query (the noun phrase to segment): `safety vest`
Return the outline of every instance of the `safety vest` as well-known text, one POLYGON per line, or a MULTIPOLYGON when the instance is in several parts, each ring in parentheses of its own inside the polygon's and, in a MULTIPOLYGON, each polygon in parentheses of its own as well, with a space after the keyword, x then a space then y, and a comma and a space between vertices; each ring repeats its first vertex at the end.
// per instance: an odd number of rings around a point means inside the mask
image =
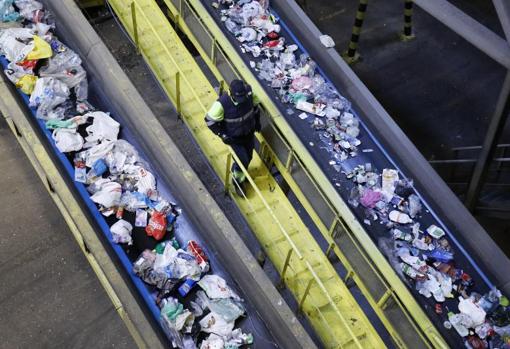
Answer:
POLYGON ((228 94, 224 94, 218 99, 224 110, 224 129, 226 135, 233 138, 246 136, 255 133, 256 121, 252 96, 250 92, 245 102, 236 105, 228 94))

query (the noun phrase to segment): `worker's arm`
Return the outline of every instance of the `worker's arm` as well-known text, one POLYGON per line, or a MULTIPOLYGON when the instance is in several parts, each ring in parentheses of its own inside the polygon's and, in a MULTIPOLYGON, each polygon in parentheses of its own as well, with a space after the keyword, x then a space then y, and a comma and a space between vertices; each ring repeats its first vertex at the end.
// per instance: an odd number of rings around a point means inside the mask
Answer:
POLYGON ((217 135, 220 135, 224 133, 222 120, 224 119, 224 109, 219 101, 215 101, 209 110, 206 114, 205 119, 206 124, 211 131, 217 135))
POLYGON ((208 123, 208 127, 209 125, 210 124, 215 123, 223 121, 224 115, 224 110, 222 105, 219 101, 215 101, 209 110, 206 115, 206 120, 208 123))

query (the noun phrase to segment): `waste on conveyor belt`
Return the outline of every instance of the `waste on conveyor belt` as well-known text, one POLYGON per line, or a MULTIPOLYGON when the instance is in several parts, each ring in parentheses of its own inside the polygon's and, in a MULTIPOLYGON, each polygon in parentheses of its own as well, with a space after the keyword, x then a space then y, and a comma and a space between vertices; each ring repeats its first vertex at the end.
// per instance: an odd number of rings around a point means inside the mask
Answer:
POLYGON ((9 62, 5 74, 22 92, 30 96, 30 107, 37 108, 36 116, 45 121, 46 128, 53 130, 53 138, 56 146, 61 152, 66 153, 75 166, 75 181, 85 184, 92 200, 105 217, 115 217, 115 222, 110 227, 113 243, 133 245, 133 229, 144 229, 146 235, 157 242, 154 249, 146 249, 133 264, 133 272, 153 288, 155 301, 161 310, 160 316, 161 324, 176 348, 198 348, 236 348, 253 342, 253 336, 235 328, 236 320, 245 315, 243 301, 220 276, 209 273, 210 269, 208 258, 197 241, 190 241, 182 247, 175 237, 180 209, 160 195, 154 175, 150 171, 150 167, 139 155, 135 147, 125 140, 118 138, 121 125, 107 113, 96 109, 88 102, 87 77, 79 55, 61 42, 53 33, 56 22, 40 2, 29 0, 0 0, 0 52, 9 62), (192 300, 188 299, 191 288, 200 288, 192 300), (189 308, 185 308, 184 303, 189 304, 189 308))
MULTIPOLYGON (((474 292, 472 278, 455 263, 455 257, 445 232, 440 226, 433 224, 422 227, 419 222, 424 210, 420 199, 413 187, 412 181, 400 176, 397 170, 387 167, 380 172, 369 163, 355 167, 344 175, 354 183, 349 202, 353 207, 363 207, 366 217, 364 224, 370 225, 376 222, 385 226, 388 232, 387 236, 379 239, 379 245, 401 278, 424 297, 435 299, 435 314, 445 320, 444 326, 449 329, 453 327, 460 336, 465 337, 465 346, 475 348, 510 348, 510 313, 509 300, 495 288, 483 295, 474 292), (454 299, 458 310, 449 308, 444 301, 454 299)), ((250 66, 258 77, 272 87, 280 100, 288 105, 287 114, 297 116, 294 122, 308 122, 318 134, 332 156, 330 164, 341 172, 341 167, 336 165, 358 155, 359 151, 369 153, 373 149, 362 149, 358 137, 360 133, 360 121, 352 110, 350 102, 339 93, 333 85, 325 80, 318 70, 315 62, 305 53, 298 54, 298 45, 286 43, 284 37, 279 35, 281 28, 277 17, 272 14, 268 0, 221 0, 210 3, 217 10, 226 29, 235 36, 243 53, 251 56, 250 66)), ((331 47, 335 44, 327 37, 321 37, 324 46, 331 47)))

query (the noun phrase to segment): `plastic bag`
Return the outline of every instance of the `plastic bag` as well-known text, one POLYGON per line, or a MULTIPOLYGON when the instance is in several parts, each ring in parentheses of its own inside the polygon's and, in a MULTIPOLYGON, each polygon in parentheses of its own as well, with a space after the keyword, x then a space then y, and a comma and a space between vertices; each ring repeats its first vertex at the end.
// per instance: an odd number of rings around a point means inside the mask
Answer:
POLYGON ((120 124, 117 122, 107 114, 99 111, 85 114, 87 118, 93 117, 93 124, 86 128, 88 135, 85 139, 86 141, 91 143, 105 141, 103 140, 112 141, 116 141, 117 139, 120 127, 120 124))
POLYGON ((414 194, 413 194, 408 197, 409 206, 409 215, 413 218, 414 218, 420 213, 422 209, 422 204, 421 206, 420 200, 418 196, 414 194))
POLYGON ((257 38, 257 32, 252 28, 248 27, 244 27, 237 33, 237 37, 238 41, 243 42, 248 42, 255 41, 257 38))
POLYGON ((35 35, 34 37, 33 35, 33 50, 27 54, 26 59, 29 60, 37 60, 41 59, 50 58, 53 54, 51 47, 48 43, 39 37, 40 36, 35 35))
POLYGON ((133 228, 131 224, 130 223, 126 221, 121 219, 115 223, 110 227, 110 231, 112 234, 112 239, 114 243, 127 243, 128 245, 132 245, 132 238, 131 233, 133 228))
POLYGON ((148 200, 146 196, 138 192, 133 192, 127 191, 122 194, 121 199, 120 206, 124 207, 127 211, 131 212, 135 212, 137 209, 148 208, 147 201, 148 200))
POLYGON ((36 115, 39 118, 44 119, 48 119, 48 115, 50 111, 67 100, 69 96, 69 90, 67 86, 58 80, 50 77, 48 78, 41 78, 37 80, 35 87, 30 98, 30 107, 38 107, 36 115))
POLYGON ((247 334, 243 333, 241 329, 235 329, 227 339, 225 344, 225 348, 239 348, 240 346, 252 344, 254 340, 252 334, 247 334))
POLYGON ((108 208, 114 207, 119 205, 121 196, 121 187, 119 183, 114 182, 110 181, 107 181, 102 183, 99 190, 91 196, 91 200, 96 203, 108 208))
POLYGON ((223 298, 232 298, 236 300, 240 300, 239 296, 233 291, 229 287, 224 279, 219 276, 215 275, 205 275, 198 283, 201 288, 205 291, 208 297, 212 299, 223 298))
POLYGON ((106 141, 93 146, 86 150, 80 153, 85 160, 87 167, 92 167, 94 162, 101 158, 106 158, 108 153, 111 152, 114 146, 114 142, 110 142, 106 141))
POLYGON ((33 36, 33 34, 31 30, 27 28, 8 28, 10 29, 0 30, 0 53, 3 53, 9 61, 14 63, 19 62, 25 60, 26 56, 33 50, 34 46, 34 42, 28 43, 33 36))
POLYGON ((214 333, 213 333, 201 343, 200 349, 224 349, 225 347, 225 343, 222 337, 214 333))
POLYGON ((166 216, 160 212, 154 211, 152 214, 148 224, 145 230, 148 236, 153 236, 157 241, 162 240, 166 232, 166 224, 167 226, 166 216))
POLYGON ((15 22, 21 19, 21 17, 19 13, 15 11, 14 7, 13 6, 14 0, 0 0, 0 22, 15 22))
POLYGON ((156 180, 153 174, 141 167, 140 166, 138 173, 137 172, 138 180, 136 184, 137 191, 141 193, 150 197, 152 193, 156 190, 156 180))
POLYGON ((111 174, 117 174, 123 172, 126 165, 133 165, 139 161, 139 157, 138 153, 134 147, 128 142, 122 139, 118 139, 114 144, 113 150, 107 154, 105 160, 109 168, 111 174))
POLYGON ((16 84, 19 80, 19 79, 28 74, 30 73, 24 69, 24 68, 13 62, 12 62, 8 64, 7 69, 3 70, 9 80, 14 84, 16 84))
POLYGON ((70 88, 75 88, 76 98, 81 101, 86 100, 88 96, 88 83, 85 71, 82 66, 82 61, 78 54, 64 45, 61 46, 53 45, 60 51, 50 59, 49 58, 48 64, 40 69, 40 77, 55 77, 62 81, 70 88))
POLYGON ((38 20, 34 20, 39 18, 36 13, 43 10, 43 6, 40 2, 32 0, 15 0, 15 4, 20 10, 20 14, 26 19, 34 22, 38 22, 38 20))
POLYGON ((15 86, 20 89, 24 94, 30 95, 33 91, 35 87, 35 85, 38 79, 36 76, 27 74, 23 76, 16 82, 15 86))
POLYGON ((234 328, 234 322, 228 322, 223 319, 223 317, 213 312, 211 312, 203 318, 199 323, 203 332, 209 333, 213 333, 224 337, 229 336, 232 332, 234 328))
POLYGON ((59 149, 59 151, 64 153, 73 151, 77 151, 83 148, 83 139, 80 134, 76 132, 76 129, 65 129, 61 128, 54 130, 52 136, 55 142, 55 146, 59 149))
POLYGON ((234 322, 238 318, 244 314, 245 312, 244 308, 240 302, 234 300, 230 299, 216 299, 210 300, 208 306, 211 311, 219 315, 227 322, 234 322))

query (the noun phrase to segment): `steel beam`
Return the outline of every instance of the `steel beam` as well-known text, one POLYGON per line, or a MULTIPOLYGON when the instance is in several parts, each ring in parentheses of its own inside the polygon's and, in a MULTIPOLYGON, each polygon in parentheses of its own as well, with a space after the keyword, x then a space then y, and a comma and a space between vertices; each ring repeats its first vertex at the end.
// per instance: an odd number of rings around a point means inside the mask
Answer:
POLYGON ((494 156, 495 151, 497 147, 497 142, 501 135, 510 111, 510 71, 508 71, 501 90, 496 107, 483 143, 481 152, 478 159, 470 181, 465 201, 465 205, 469 210, 473 211, 476 205, 480 191, 487 173, 488 168, 494 156))
POLYGON ((501 25, 506 37, 508 42, 510 42, 510 2, 507 1, 509 0, 493 0, 493 3, 497 13, 500 20, 501 25))
MULTIPOLYGON (((415 4, 448 27, 483 52, 508 69, 510 69, 510 46, 508 42, 492 31, 445 0, 414 0, 415 4)), ((502 3, 508 0, 500 0, 502 3)), ((504 6, 508 9, 508 4, 504 6)))

